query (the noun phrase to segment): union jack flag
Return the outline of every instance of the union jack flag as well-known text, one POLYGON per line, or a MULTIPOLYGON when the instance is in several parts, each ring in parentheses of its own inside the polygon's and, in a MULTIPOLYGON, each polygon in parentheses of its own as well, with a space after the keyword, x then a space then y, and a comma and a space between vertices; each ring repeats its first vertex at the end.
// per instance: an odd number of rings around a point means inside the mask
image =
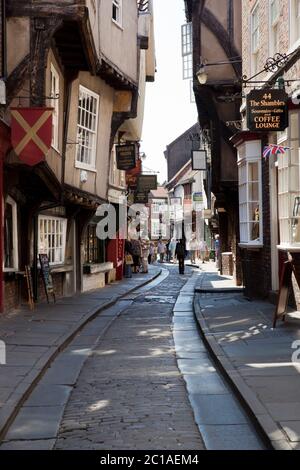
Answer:
POLYGON ((263 158, 269 157, 271 155, 285 154, 286 151, 291 149, 289 147, 285 147, 273 144, 268 144, 268 145, 264 147, 263 156, 263 158))

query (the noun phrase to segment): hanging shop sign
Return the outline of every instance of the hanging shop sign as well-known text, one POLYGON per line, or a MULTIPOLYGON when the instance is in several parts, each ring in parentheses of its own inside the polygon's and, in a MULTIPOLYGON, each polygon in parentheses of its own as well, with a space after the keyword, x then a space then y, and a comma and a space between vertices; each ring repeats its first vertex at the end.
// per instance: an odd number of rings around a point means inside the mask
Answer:
POLYGON ((134 203, 143 204, 147 204, 148 202, 149 191, 139 191, 139 190, 135 192, 134 201, 134 203))
POLYGON ((207 169, 207 154, 206 150, 193 150, 192 153, 192 170, 201 170, 206 171, 207 169))
POLYGON ((252 90, 247 97, 247 123, 249 131, 260 132, 278 132, 283 131, 289 126, 288 117, 288 95, 284 90, 274 89, 264 89, 262 90, 252 90))
POLYGON ((136 162, 137 148, 136 144, 132 143, 133 144, 124 144, 115 146, 116 154, 117 168, 120 170, 125 170, 125 171, 133 169, 136 167, 136 162))
POLYGON ((138 191, 143 192, 147 191, 148 192, 152 190, 156 190, 157 188, 157 175, 140 175, 138 179, 138 191))
POLYGON ((11 140, 14 151, 17 154, 21 161, 30 166, 34 166, 43 161, 51 147, 52 135, 52 116, 53 108, 11 108, 11 140))
POLYGON ((194 202, 203 203, 203 193, 201 192, 196 192, 194 193, 193 194, 193 200, 194 202))
POLYGON ((138 182, 138 178, 142 171, 142 163, 140 159, 139 158, 136 162, 136 166, 133 169, 126 171, 126 185, 127 185, 129 189, 135 190, 137 187, 138 182))

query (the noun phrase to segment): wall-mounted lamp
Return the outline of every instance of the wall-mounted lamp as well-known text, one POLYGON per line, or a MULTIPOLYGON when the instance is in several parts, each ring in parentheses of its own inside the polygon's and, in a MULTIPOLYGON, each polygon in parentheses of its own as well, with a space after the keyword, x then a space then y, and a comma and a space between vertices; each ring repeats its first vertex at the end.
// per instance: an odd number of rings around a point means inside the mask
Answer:
POLYGON ((235 59, 233 58, 232 60, 228 60, 228 61, 225 60, 217 62, 213 62, 209 63, 204 60, 200 63, 198 70, 196 73, 197 78, 200 85, 205 85, 208 79, 207 68, 209 66, 231 65, 236 63, 240 63, 243 61, 239 58, 235 59))
POLYGON ((201 65, 199 69, 196 73, 197 78, 200 85, 205 85, 207 81, 208 77, 207 72, 206 74, 206 69, 204 65, 201 65))

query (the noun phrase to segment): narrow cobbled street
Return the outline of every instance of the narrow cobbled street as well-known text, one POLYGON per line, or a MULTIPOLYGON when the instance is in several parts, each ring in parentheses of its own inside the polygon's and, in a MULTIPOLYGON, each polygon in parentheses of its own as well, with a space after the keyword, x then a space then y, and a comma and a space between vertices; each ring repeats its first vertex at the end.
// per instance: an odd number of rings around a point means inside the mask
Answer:
POLYGON ((170 275, 154 289, 137 296, 128 296, 128 306, 115 321, 97 345, 85 364, 65 411, 55 448, 62 449, 204 449, 203 443, 194 418, 192 409, 189 402, 184 380, 177 366, 172 331, 172 311, 180 290, 191 275, 191 269, 187 268, 185 276, 179 276, 177 267, 169 267, 170 275))
POLYGON ((0 450, 43 450, 47 449, 66 450, 202 450, 239 449, 258 450, 267 448, 264 441, 227 380, 222 375, 200 334, 193 304, 196 288, 203 283, 206 271, 215 269, 212 263, 206 268, 186 266, 185 275, 178 275, 178 266, 159 263, 151 269, 152 275, 146 284, 126 293, 116 302, 101 311, 79 331, 46 368, 39 381, 33 384, 29 396, 19 408, 15 418, 6 431, 0 446, 0 450))

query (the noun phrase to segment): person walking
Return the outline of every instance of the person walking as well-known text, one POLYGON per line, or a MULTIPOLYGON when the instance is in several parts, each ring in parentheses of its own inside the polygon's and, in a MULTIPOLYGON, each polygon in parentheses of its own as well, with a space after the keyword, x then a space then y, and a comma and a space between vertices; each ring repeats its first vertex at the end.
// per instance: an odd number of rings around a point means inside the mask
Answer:
POLYGON ((140 268, 141 262, 141 254, 142 256, 141 249, 141 244, 140 240, 136 239, 132 239, 131 243, 132 247, 133 266, 133 271, 134 273, 138 273, 140 268))
POLYGON ((130 240, 128 238, 125 242, 125 255, 124 270, 124 274, 126 278, 131 278, 132 276, 132 267, 133 263, 132 250, 132 244, 130 240))
POLYGON ((164 261, 164 260, 166 249, 165 245, 161 239, 159 239, 158 246, 157 246, 159 257, 160 255, 160 263, 163 263, 164 261))
POLYGON ((149 253, 148 260, 148 264, 152 264, 154 261, 154 243, 152 242, 150 242, 149 253))
POLYGON ((166 248, 166 257, 168 264, 170 261, 171 256, 170 251, 170 247, 171 239, 169 239, 165 246, 166 248))
POLYGON ((185 267, 184 263, 185 257, 185 247, 184 242, 183 240, 179 240, 177 243, 176 247, 175 254, 178 260, 179 264, 179 274, 183 275, 185 271, 185 267))
POLYGON ((172 260, 174 264, 175 262, 175 254, 176 246, 177 242, 176 244, 176 239, 172 238, 172 239, 169 246, 170 256, 170 260, 172 260))
POLYGON ((220 241, 218 233, 216 236, 215 234, 215 255, 216 267, 219 268, 219 264, 220 250, 220 241))
POLYGON ((148 259, 150 251, 150 244, 149 239, 150 238, 146 237, 142 240, 141 248, 142 252, 142 263, 143 273, 148 273, 148 259))
POLYGON ((194 264, 196 263, 197 243, 195 236, 193 236, 190 242, 190 249, 191 259, 191 263, 194 264))
POLYGON ((202 240, 200 242, 200 247, 199 245, 201 259, 203 264, 204 264, 207 256, 208 248, 206 241, 202 240))

